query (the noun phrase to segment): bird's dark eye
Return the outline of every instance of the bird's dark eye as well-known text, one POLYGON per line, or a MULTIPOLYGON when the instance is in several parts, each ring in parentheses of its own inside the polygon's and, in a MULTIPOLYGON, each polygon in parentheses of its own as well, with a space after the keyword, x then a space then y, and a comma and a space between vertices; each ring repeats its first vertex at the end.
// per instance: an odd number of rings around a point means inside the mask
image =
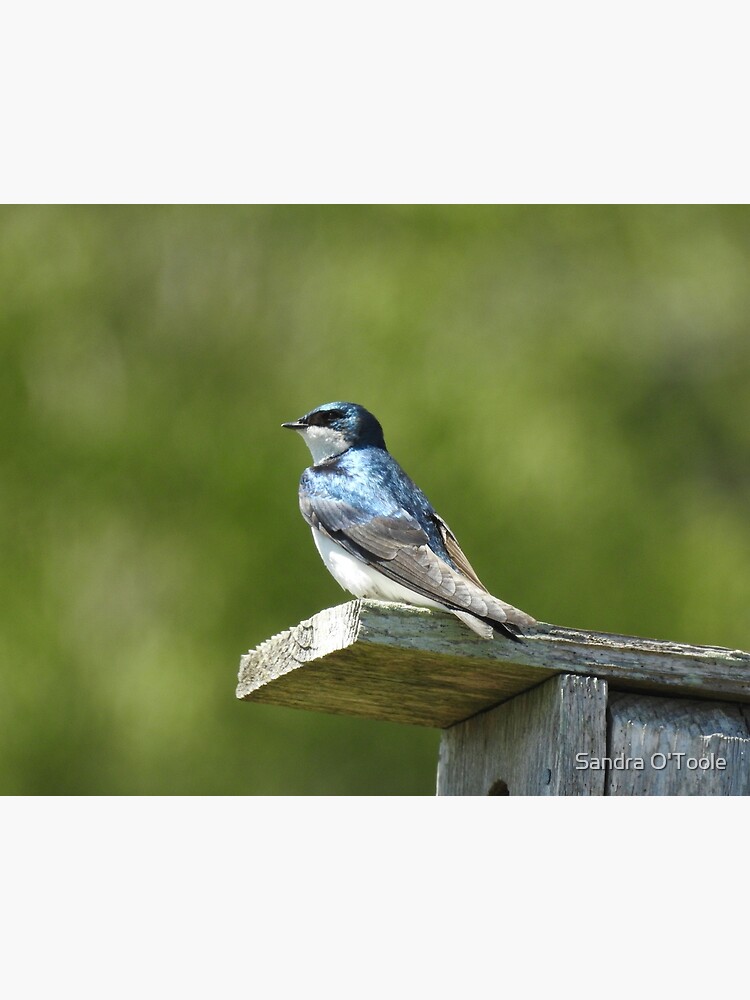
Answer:
POLYGON ((319 411, 311 414, 307 421, 308 425, 317 426, 328 426, 334 421, 343 416, 343 411, 339 409, 330 409, 332 410, 319 411))

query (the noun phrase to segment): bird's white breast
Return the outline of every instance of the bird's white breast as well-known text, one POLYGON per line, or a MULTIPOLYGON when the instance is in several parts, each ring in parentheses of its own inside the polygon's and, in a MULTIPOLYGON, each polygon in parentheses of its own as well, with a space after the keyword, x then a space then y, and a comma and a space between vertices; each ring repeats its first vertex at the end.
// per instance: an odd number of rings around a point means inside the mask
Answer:
POLYGON ((341 587, 359 598, 364 598, 403 603, 440 610, 444 610, 443 606, 397 583, 390 580, 378 571, 349 554, 346 550, 323 534, 319 529, 312 527, 312 533, 316 546, 328 570, 341 587))

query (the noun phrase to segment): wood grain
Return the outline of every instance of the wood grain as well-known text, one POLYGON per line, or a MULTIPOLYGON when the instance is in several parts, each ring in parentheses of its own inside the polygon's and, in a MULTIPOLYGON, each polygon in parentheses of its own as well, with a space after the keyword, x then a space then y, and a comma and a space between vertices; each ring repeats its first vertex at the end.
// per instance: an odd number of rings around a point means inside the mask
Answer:
POLYGON ((441 740, 437 785, 438 795, 604 795, 605 774, 603 770, 576 769, 576 754, 602 757, 606 754, 606 724, 607 682, 599 679, 572 675, 559 675, 493 709, 479 714, 444 731, 441 740))
POLYGON ((607 755, 614 763, 606 771, 606 795, 750 795, 750 709, 741 705, 685 699, 668 699, 611 692, 609 707, 609 734, 607 755), (643 761, 643 770, 636 765, 636 761, 643 761))
POLYGON ((265 642, 241 658, 237 698, 312 710, 446 728, 517 695, 560 673, 599 677, 622 689, 676 696, 750 702, 750 656, 748 652, 578 630, 540 623, 526 630, 522 645, 500 638, 488 641, 476 636, 452 616, 404 605, 367 601, 353 601, 324 611, 265 642))

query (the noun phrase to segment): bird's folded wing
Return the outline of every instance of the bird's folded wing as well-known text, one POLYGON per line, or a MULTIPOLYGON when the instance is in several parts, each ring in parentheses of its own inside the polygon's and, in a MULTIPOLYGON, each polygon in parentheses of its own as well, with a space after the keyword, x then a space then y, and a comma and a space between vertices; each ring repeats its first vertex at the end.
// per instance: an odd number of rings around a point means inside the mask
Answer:
POLYGON ((534 621, 530 617, 489 594, 479 582, 451 533, 455 547, 471 573, 459 572, 431 550, 428 537, 417 521, 405 512, 389 516, 375 516, 364 519, 361 512, 340 501, 317 497, 303 496, 300 502, 303 515, 310 525, 321 531, 351 554, 375 568, 386 577, 452 610, 465 611, 484 619, 525 624, 534 621))
POLYGON ((448 555, 461 572, 467 576, 482 589, 486 589, 479 579, 476 573, 460 547, 454 534, 444 520, 438 515, 434 513, 431 516, 439 530, 448 555))

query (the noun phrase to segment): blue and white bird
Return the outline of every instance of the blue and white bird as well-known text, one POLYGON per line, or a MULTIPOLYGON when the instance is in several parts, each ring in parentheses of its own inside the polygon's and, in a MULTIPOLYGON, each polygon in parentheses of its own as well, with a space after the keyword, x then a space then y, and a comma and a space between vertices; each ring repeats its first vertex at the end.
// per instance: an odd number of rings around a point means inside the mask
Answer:
POLYGON ((531 616, 491 595, 480 581, 445 521, 436 513, 426 497, 387 451, 381 426, 374 416, 359 404, 336 401, 319 406, 297 420, 281 426, 299 431, 311 453, 314 464, 302 473, 299 490, 300 511, 311 528, 315 544, 328 570, 340 585, 356 597, 411 604, 451 612, 481 637, 491 639, 496 631, 518 642, 522 627, 536 622, 531 616))

